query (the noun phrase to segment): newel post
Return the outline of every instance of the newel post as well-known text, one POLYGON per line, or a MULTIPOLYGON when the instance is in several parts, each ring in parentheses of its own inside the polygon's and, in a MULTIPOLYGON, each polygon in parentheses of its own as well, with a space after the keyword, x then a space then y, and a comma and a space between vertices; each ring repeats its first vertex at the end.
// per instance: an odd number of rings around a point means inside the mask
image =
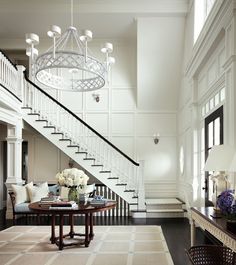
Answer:
POLYGON ((138 187, 139 185, 138 194, 138 209, 139 211, 143 211, 146 210, 145 199, 145 195, 144 178, 144 160, 140 160, 142 161, 139 161, 138 178, 138 187))
POLYGON ((23 91, 24 87, 24 72, 26 68, 25 67, 21 65, 18 65, 16 66, 18 71, 17 72, 17 95, 23 102, 24 89, 23 91))

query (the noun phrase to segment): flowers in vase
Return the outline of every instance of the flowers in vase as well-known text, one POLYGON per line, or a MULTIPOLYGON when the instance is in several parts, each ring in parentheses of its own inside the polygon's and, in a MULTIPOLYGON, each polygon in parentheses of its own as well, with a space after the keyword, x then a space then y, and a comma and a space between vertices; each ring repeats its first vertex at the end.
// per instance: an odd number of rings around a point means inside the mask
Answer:
POLYGON ((77 187, 78 191, 81 193, 83 193, 83 191, 85 188, 89 179, 89 178, 83 171, 76 168, 68 168, 70 169, 65 169, 61 172, 57 173, 56 176, 57 181, 60 186, 65 186, 70 188, 73 187, 77 187))
POLYGON ((236 191, 232 190, 228 190, 224 191, 218 196, 217 201, 217 205, 220 209, 225 216, 226 214, 227 219, 236 219, 236 197, 234 193, 236 191))

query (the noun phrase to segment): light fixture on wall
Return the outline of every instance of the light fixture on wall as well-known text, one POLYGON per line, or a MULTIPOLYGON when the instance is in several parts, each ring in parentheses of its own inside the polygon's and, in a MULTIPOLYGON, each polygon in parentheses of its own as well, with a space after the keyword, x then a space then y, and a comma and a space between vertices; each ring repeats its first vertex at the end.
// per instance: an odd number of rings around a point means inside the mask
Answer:
POLYGON ((233 156, 234 152, 234 148, 232 146, 226 145, 215 145, 217 146, 213 146, 209 154, 205 164, 204 170, 207 171, 214 171, 212 175, 211 174, 211 178, 214 184, 214 192, 212 196, 212 201, 214 205, 214 209, 217 211, 218 210, 217 203, 217 198, 221 193, 222 192, 226 190, 230 187, 230 184, 227 178, 225 171, 229 171, 233 156))
POLYGON ((160 139, 158 138, 160 138, 160 134, 158 133, 156 134, 154 134, 153 137, 154 144, 158 144, 160 139))
POLYGON ((105 74, 107 76, 111 65, 115 62, 114 58, 109 56, 113 50, 113 45, 110 43, 105 43, 104 47, 100 51, 105 54, 106 61, 102 62, 93 56, 91 52, 88 48, 88 43, 92 40, 93 34, 91 30, 84 30, 81 35, 73 25, 73 0, 71 0, 71 25, 61 36, 61 31, 60 27, 53 25, 47 34, 53 41, 53 45, 48 50, 37 57, 38 52, 34 46, 39 43, 39 36, 33 33, 26 34, 26 43, 30 45, 27 49, 27 55, 31 57, 32 76, 36 78, 39 82, 47 87, 63 90, 76 91, 83 92, 96 90, 102 88, 105 84, 105 74))
POLYGON ((95 101, 98 102, 100 101, 100 94, 98 93, 93 93, 92 96, 95 101))

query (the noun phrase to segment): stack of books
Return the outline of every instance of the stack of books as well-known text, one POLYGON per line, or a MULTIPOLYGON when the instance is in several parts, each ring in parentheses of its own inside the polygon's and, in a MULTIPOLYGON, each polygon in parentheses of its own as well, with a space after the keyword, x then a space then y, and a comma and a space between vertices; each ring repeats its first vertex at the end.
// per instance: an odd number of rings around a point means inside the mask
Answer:
POLYGON ((45 197, 41 198, 40 202, 39 203, 40 206, 45 205, 45 206, 47 205, 51 205, 51 203, 55 203, 60 201, 60 197, 58 196, 51 196, 49 197, 45 197))
POLYGON ((105 206, 107 203, 107 199, 103 198, 99 199, 94 198, 90 201, 90 205, 93 206, 105 206))
POLYGON ((52 203, 51 204, 49 208, 51 210, 63 210, 76 209, 78 208, 78 204, 77 206, 76 202, 72 201, 60 201, 52 203))

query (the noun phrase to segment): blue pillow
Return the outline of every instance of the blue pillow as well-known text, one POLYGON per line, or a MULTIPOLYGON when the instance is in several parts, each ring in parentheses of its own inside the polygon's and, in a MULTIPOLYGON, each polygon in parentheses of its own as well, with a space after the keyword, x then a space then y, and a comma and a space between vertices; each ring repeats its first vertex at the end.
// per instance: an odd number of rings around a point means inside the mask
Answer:
POLYGON ((50 193, 57 196, 59 195, 59 186, 60 185, 57 184, 49 186, 49 193, 50 193))

